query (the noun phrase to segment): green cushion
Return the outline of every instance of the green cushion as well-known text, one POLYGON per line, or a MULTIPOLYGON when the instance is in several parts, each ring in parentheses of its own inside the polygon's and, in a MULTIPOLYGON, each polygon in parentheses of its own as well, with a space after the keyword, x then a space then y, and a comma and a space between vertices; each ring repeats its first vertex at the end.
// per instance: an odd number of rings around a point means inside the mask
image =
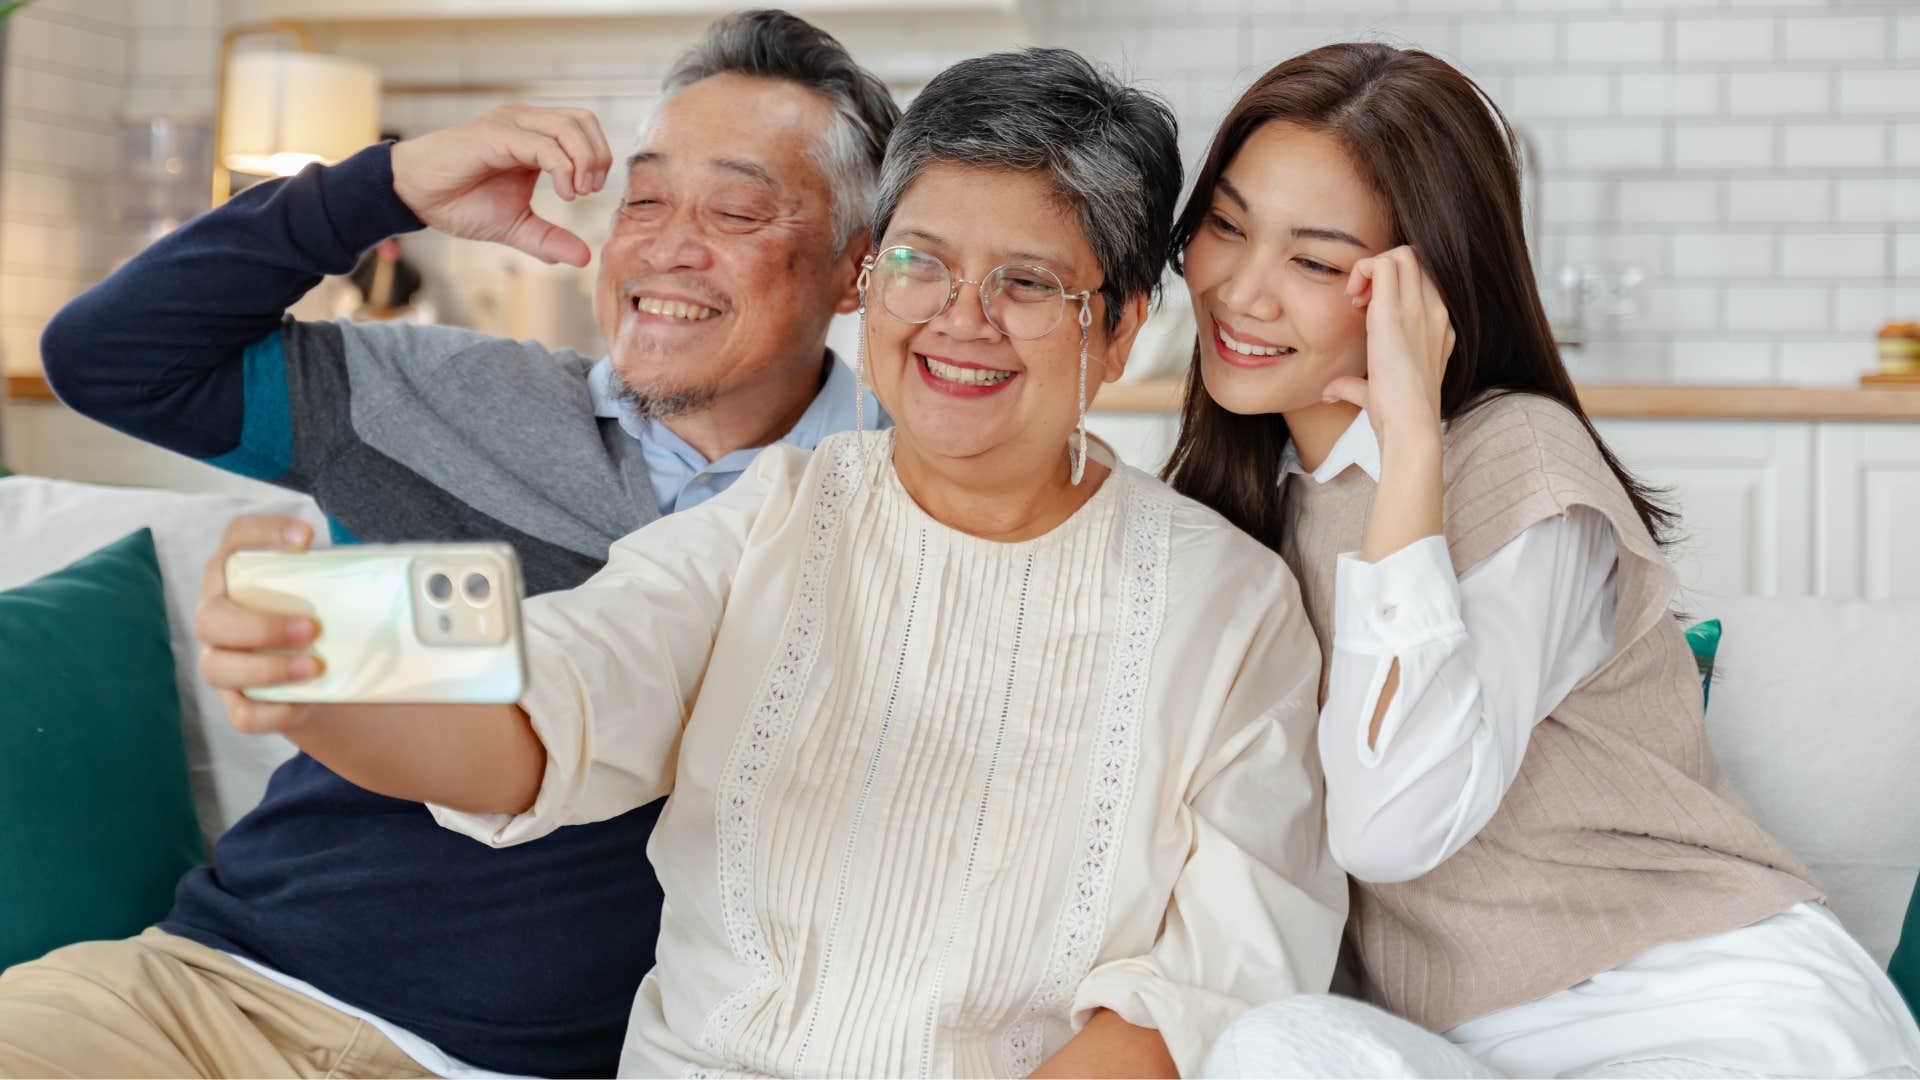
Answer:
POLYGON ((1920 1019, 1920 878, 1917 878, 1914 892, 1907 909, 1900 940, 1889 965, 1889 974, 1917 1019, 1920 1019))
POLYGON ((192 801, 161 579, 151 532, 143 529, 38 580, 0 594, 0 869, 0 970, 71 942, 134 935, 166 914, 179 877, 204 857, 192 801))
POLYGON ((1722 628, 1719 620, 1715 619, 1701 622, 1685 630, 1685 637, 1694 656, 1702 682, 1703 704, 1707 703, 1710 696, 1710 683, 1722 628))

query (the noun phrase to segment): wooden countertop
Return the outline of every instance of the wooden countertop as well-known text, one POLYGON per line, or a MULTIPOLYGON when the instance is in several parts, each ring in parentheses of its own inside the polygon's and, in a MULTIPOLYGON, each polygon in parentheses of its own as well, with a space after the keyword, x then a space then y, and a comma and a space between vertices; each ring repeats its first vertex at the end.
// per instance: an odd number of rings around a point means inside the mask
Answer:
POLYGON ((57 400, 43 379, 39 375, 19 374, 7 374, 4 379, 7 398, 14 400, 40 400, 53 401, 57 400))
MULTIPOLYGON (((1770 385, 1726 386, 1654 385, 1592 383, 1579 386, 1580 397, 1589 414, 1595 417, 1863 421, 1920 421, 1920 388, 1797 387, 1770 385)), ((1145 380, 1104 386, 1094 407, 1096 411, 1165 413, 1176 411, 1184 387, 1180 380, 1145 380)), ((56 401, 41 377, 11 373, 5 380, 8 397, 16 401, 56 401)))
MULTIPOLYGON (((1920 388, 1799 387, 1772 385, 1718 386, 1589 383, 1577 388, 1583 405, 1591 416, 1615 418, 1920 421, 1920 388)), ((1176 412, 1184 390, 1184 380, 1144 380, 1107 385, 1101 391, 1093 409, 1105 412, 1176 412)))

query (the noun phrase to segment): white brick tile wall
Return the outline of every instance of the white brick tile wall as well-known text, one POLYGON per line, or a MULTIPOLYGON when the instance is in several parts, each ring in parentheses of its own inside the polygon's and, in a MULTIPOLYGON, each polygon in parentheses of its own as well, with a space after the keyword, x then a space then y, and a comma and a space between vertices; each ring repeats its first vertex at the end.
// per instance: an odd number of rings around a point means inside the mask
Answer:
POLYGON ((1677 278, 1770 278, 1775 274, 1777 238, 1771 231, 1729 233, 1720 231, 1696 232, 1676 232, 1670 239, 1671 251, 1670 274, 1677 278))
MULTIPOLYGON (((975 16, 830 13, 819 20, 885 76, 912 85, 948 61, 1020 40, 1080 48, 1161 90, 1178 110, 1189 167, 1230 102, 1259 71, 1304 49, 1336 40, 1372 40, 1433 50, 1469 71, 1538 147, 1542 174, 1534 260, 1540 278, 1553 282, 1566 264, 1644 272, 1637 317, 1596 322, 1572 362, 1585 377, 1660 377, 1715 382, 1801 377, 1845 381, 1863 361, 1847 350, 1887 319, 1920 312, 1920 9, 1908 0, 1042 0, 1021 5, 1024 31, 975 16)), ((111 225, 114 114, 122 105, 211 104, 212 49, 224 24, 263 16, 261 0, 40 0, 14 18, 4 179, 0 179, 0 346, 34 341, 38 312, 104 269, 120 242, 111 225), (21 258, 33 258, 47 283, 13 291, 21 258)), ((633 18, 627 30, 605 21, 374 27, 327 32, 321 47, 372 61, 394 82, 529 77, 644 79, 656 75, 705 20, 679 16, 633 18)), ((411 131, 459 121, 492 103, 483 97, 389 97, 387 124, 411 131)), ((645 102, 596 102, 615 139, 628 138, 645 102)))
POLYGON ((1721 109, 1723 77, 1715 73, 1636 73, 1618 77, 1618 111, 1624 116, 1694 116, 1718 114, 1721 109))
POLYGON ((1622 336, 1660 335, 1673 332, 1711 332, 1721 329, 1721 288, 1714 286, 1657 285, 1644 288, 1637 299, 1638 315, 1621 328, 1622 336))
POLYGON ((1666 129, 1659 125, 1637 124, 1569 124, 1563 130, 1563 158, 1567 169, 1582 171, 1607 171, 1661 169, 1666 161, 1666 129))
POLYGON ((1829 327, 1829 291, 1822 287, 1779 286, 1761 287, 1736 285, 1728 287, 1725 296, 1725 325, 1732 332, 1786 331, 1826 331, 1829 327))
POLYGON ((1658 19, 1618 19, 1611 21, 1582 20, 1565 23, 1566 44, 1565 59, 1570 64, 1641 64, 1662 62, 1667 58, 1668 36, 1666 21, 1658 19))
POLYGON ((1884 233, 1878 231, 1848 233, 1788 233, 1782 237, 1781 273, 1786 278, 1824 280, 1861 278, 1884 279, 1888 272, 1888 243, 1884 233))
POLYGON ((1789 124, 1782 127, 1782 164, 1789 168, 1879 167, 1887 163, 1888 141, 1885 125, 1876 123, 1828 123, 1824 124, 1789 124))
POLYGON ((1895 125, 1894 134, 1894 165, 1901 168, 1920 166, 1920 124, 1912 123, 1903 123, 1895 125))
POLYGON ((1895 263, 1894 274, 1896 279, 1909 279, 1920 278, 1920 230, 1910 229, 1903 229, 1895 235, 1895 263))
POLYGON ((1698 384, 1734 384, 1766 382, 1777 378, 1773 343, 1761 341, 1712 339, 1687 339, 1674 342, 1669 348, 1670 376, 1674 382, 1698 384))
POLYGON ((1675 57, 1681 63, 1740 61, 1765 61, 1775 58, 1777 20, 1770 18, 1688 18, 1677 19, 1675 23, 1675 57))
POLYGON ((1822 179, 1733 179, 1727 185, 1727 217, 1730 222, 1744 224, 1823 222, 1829 220, 1830 182, 1822 179))
POLYGON ((1560 24, 1549 21, 1499 21, 1476 23, 1462 27, 1458 48, 1462 62, 1476 71, 1508 67, 1548 66, 1559 62, 1560 24))
POLYGON ((1719 219, 1721 206, 1720 185, 1714 181, 1678 180, 1626 180, 1620 182, 1617 196, 1616 221, 1627 224, 1648 224, 1663 223, 1678 224, 1713 223, 1719 219))
POLYGON ((1920 316, 1920 280, 1911 285, 1902 287, 1841 285, 1834 289, 1834 325, 1839 331, 1873 333, 1885 322, 1896 320, 1909 320, 1920 316))
POLYGON ((1611 112, 1611 80, 1607 74, 1540 74, 1526 73, 1513 76, 1503 97, 1503 106, 1513 119, 1605 116, 1611 112))
POLYGON ((1683 170, 1712 169, 1716 170, 1765 168, 1773 165, 1776 134, 1773 126, 1749 124, 1736 125, 1684 122, 1674 125, 1674 167, 1683 170))
POLYGON ((1846 115, 1913 114, 1920 105, 1920 69, 1908 67, 1903 69, 1883 70, 1842 70, 1839 76, 1839 110, 1846 115))
POLYGON ((1841 222, 1874 224, 1887 222, 1920 223, 1920 177, 1845 179, 1837 181, 1836 216, 1841 222))
POLYGON ((1868 331, 1856 337, 1785 341, 1780 344, 1779 377, 1785 381, 1813 385, 1821 384, 1858 386, 1859 376, 1874 370, 1877 364, 1877 354, 1872 332, 1868 331))
MULTIPOLYGON (((10 372, 38 371, 38 336, 47 319, 70 297, 105 273, 127 245, 117 229, 115 193, 110 185, 117 162, 116 117, 125 103, 131 51, 126 0, 38 0, 9 18, 4 129, 0 178, 0 368, 10 372)), ((175 13, 167 9, 142 18, 175 13)))
POLYGON ((1542 219, 1551 224, 1594 224, 1607 220, 1609 213, 1609 187, 1603 180, 1561 179, 1545 187, 1541 194, 1542 219))
POLYGON ((1627 232, 1610 230, 1603 232, 1570 231, 1558 233, 1554 238, 1560 243, 1558 255, 1565 263, 1598 266, 1631 267, 1650 275, 1663 276, 1669 273, 1668 236, 1658 231, 1627 232))
POLYGON ((1909 60, 1920 59, 1920 13, 1898 15, 1896 19, 1895 46, 1895 54, 1898 59, 1909 60))
POLYGON ((1890 49, 1889 22, 1885 15, 1847 15, 1824 14, 1815 16, 1790 16, 1782 18, 1780 28, 1782 57, 1789 61, 1814 60, 1831 61, 1876 60, 1887 57, 1890 49))
POLYGON ((1825 114, 1830 110, 1833 96, 1833 73, 1828 70, 1735 72, 1728 76, 1728 108, 1734 115, 1786 115, 1825 114))

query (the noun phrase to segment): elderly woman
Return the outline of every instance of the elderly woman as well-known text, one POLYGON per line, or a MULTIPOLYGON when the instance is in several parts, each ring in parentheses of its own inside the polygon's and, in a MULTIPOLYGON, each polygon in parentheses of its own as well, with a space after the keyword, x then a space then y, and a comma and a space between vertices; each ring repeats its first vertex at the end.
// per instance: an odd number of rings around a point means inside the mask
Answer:
POLYGON ((525 605, 531 688, 517 707, 454 707, 399 723, 377 706, 315 708, 290 733, 330 767, 373 790, 430 802, 444 825, 501 846, 668 798, 650 848, 667 898, 656 967, 637 994, 622 1063, 623 1073, 1078 1075, 1196 1070, 1210 1043, 1250 1002, 1327 989, 1345 911, 1345 883, 1327 855, 1314 736, 1319 654, 1292 578, 1280 559, 1222 518, 1118 460, 1083 428, 1091 391, 1120 375, 1158 275, 1180 182, 1174 126, 1165 107, 1062 50, 1037 50, 969 59, 934 79, 907 112, 888 151, 862 293, 862 371, 898 427, 833 436, 812 453, 774 446, 724 495, 627 536, 588 584, 525 605))

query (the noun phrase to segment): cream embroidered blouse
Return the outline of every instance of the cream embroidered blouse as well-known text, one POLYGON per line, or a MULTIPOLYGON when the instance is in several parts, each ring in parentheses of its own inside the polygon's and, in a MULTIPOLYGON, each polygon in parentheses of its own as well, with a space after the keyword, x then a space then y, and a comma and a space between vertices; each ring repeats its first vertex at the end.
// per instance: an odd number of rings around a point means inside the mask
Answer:
POLYGON ((503 846, 670 796, 649 849, 667 896, 657 960, 636 999, 621 1067, 624 1074, 1024 1075, 1065 1043, 1099 1006, 1161 1032, 1183 1074, 1197 1070, 1211 1041, 1248 1005, 1328 988, 1346 907, 1345 880, 1327 853, 1315 735, 1319 650, 1282 560, 1208 510, 1122 465, 1068 521, 1033 541, 999 544, 938 524, 907 495, 892 467, 890 434, 833 436, 814 453, 772 446, 731 490, 697 509, 661 519, 615 544, 606 569, 580 588, 530 600, 526 614, 532 681, 523 703, 550 756, 536 805, 515 818, 434 811, 444 825, 503 846))

